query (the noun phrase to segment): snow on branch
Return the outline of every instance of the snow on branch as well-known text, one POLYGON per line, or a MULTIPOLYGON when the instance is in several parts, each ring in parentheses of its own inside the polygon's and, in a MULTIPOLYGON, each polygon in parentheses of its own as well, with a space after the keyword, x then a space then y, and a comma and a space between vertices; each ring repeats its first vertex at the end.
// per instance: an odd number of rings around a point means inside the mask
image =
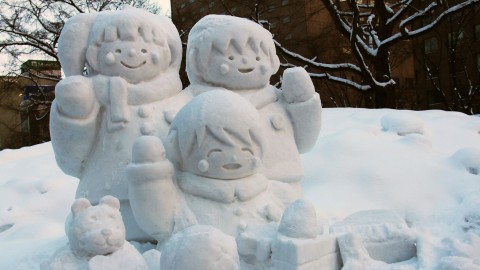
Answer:
POLYGON ((326 73, 309 73, 310 77, 315 78, 325 78, 331 81, 332 81, 343 84, 343 85, 347 85, 355 89, 362 91, 366 91, 371 89, 372 88, 368 85, 363 85, 347 79, 331 75, 330 74, 325 72, 326 73))
POLYGON ((407 26, 411 24, 415 20, 430 15, 434 8, 438 6, 434 1, 424 9, 414 14, 399 24, 399 28, 401 28, 401 32, 399 32, 382 41, 381 46, 389 46, 394 43, 400 40, 412 38, 418 36, 434 29, 440 23, 451 14, 455 13, 475 4, 480 3, 480 0, 468 0, 450 7, 446 10, 442 12, 431 22, 427 24, 420 28, 410 31, 407 26))
POLYGON ((353 64, 349 63, 330 64, 320 63, 314 60, 317 58, 311 59, 307 58, 297 53, 291 51, 282 46, 278 41, 274 40, 276 46, 284 53, 293 58, 300 60, 309 64, 310 65, 323 69, 336 71, 345 70, 357 73, 361 73, 361 69, 357 66, 353 64))

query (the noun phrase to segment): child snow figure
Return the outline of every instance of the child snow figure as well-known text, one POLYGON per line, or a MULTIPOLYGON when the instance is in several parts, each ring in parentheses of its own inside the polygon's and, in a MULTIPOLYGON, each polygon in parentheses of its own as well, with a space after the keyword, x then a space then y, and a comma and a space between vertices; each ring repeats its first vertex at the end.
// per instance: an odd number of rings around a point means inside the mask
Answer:
POLYGON ((290 194, 289 203, 301 197, 299 182, 304 175, 299 153, 308 152, 316 142, 319 133, 321 120, 321 103, 307 72, 302 68, 291 68, 284 71, 283 78, 282 91, 269 84, 270 77, 278 71, 279 63, 271 33, 255 23, 246 19, 222 15, 210 15, 201 19, 190 31, 186 52, 187 72, 191 85, 182 91, 183 95, 196 95, 202 92, 218 89, 231 90, 249 100, 259 110, 261 125, 265 136, 268 140, 265 146, 263 160, 264 167, 263 172, 268 179, 279 181, 280 193, 290 194))
POLYGON ((113 195, 119 199, 127 233, 127 240, 143 240, 148 237, 135 223, 128 200, 127 187, 124 174, 125 166, 130 162, 133 140, 142 135, 154 135, 163 138, 168 133, 170 119, 168 106, 176 106, 169 98, 177 94, 182 88, 178 73, 181 59, 181 43, 176 28, 168 18, 152 14, 140 9, 128 7, 119 11, 106 11, 89 14, 80 14, 70 19, 63 28, 59 41, 59 57, 66 76, 56 87, 56 98, 52 106, 50 127, 53 147, 58 165, 66 173, 80 179, 76 197, 84 197, 96 204, 103 195, 113 195), (85 67, 88 75, 83 75, 85 67))
POLYGON ((127 167, 127 176, 129 183, 129 194, 134 215, 141 228, 162 243, 173 234, 193 224, 214 226, 234 238, 250 224, 265 224, 271 221, 278 221, 285 206, 281 203, 284 199, 275 196, 272 191, 272 183, 259 172, 261 165, 261 158, 264 152, 264 140, 257 110, 249 102, 231 91, 217 90, 199 95, 179 111, 172 123, 166 144, 169 161, 165 156, 162 142, 157 137, 145 136, 137 139, 133 149, 132 163, 127 167))

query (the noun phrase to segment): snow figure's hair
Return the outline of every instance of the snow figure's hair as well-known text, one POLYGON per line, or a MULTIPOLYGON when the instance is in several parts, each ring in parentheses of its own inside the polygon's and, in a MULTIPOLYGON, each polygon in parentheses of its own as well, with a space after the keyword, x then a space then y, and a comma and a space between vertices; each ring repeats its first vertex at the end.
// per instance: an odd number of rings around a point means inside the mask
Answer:
POLYGON ((186 68, 188 77, 191 83, 202 83, 202 72, 208 68, 208 59, 214 49, 226 54, 227 49, 232 46, 241 53, 248 46, 255 52, 262 50, 265 54, 269 56, 272 67, 272 75, 277 72, 280 65, 271 33, 258 24, 247 19, 225 15, 207 15, 197 22, 191 30, 189 34, 186 55, 186 68))
POLYGON ((82 74, 84 67, 93 67, 97 64, 91 59, 96 59, 96 49, 104 42, 112 42, 117 40, 128 41, 135 41, 141 38, 146 42, 153 42, 158 45, 165 46, 169 50, 170 60, 169 67, 179 70, 182 56, 182 49, 177 30, 173 24, 168 18, 150 13, 144 10, 126 6, 122 10, 116 11, 104 11, 96 13, 86 14, 79 14, 69 19, 62 30, 59 41, 59 57, 61 64, 66 76, 78 75, 82 74), (87 56, 91 53, 91 57, 87 56))
POLYGON ((223 90, 213 90, 201 94, 195 97, 180 110, 172 122, 166 145, 168 155, 171 160, 175 162, 179 162, 187 157, 194 151, 195 147, 200 147, 207 136, 213 137, 220 142, 226 145, 232 146, 236 144, 236 140, 241 142, 249 146, 256 145, 259 149, 259 159, 263 155, 264 137, 261 132, 260 121, 258 111, 252 104, 242 97, 234 92, 223 90))

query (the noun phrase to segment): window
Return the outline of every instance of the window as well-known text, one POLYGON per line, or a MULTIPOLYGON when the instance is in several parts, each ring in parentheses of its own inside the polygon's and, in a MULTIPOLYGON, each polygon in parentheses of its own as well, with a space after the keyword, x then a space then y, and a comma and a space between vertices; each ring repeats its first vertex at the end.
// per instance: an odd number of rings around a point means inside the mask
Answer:
POLYGON ((237 7, 233 7, 231 10, 232 13, 236 11, 237 9, 237 7))
POLYGON ((189 3, 194 3, 196 1, 194 0, 189 0, 189 3))
POLYGON ((204 13, 205 9, 204 7, 201 7, 199 10, 200 13, 204 13))
POLYGON ((292 34, 290 34, 292 33, 288 34, 285 36, 285 40, 289 40, 292 39, 292 34))
POLYGON ((180 5, 180 9, 183 9, 186 5, 187 4, 183 3, 180 5))
POLYGON ((268 8, 268 12, 270 12, 274 10, 275 9, 275 5, 269 5, 268 8))
POLYGON ((289 1, 290 0, 282 0, 282 6, 288 5, 289 1))
POLYGON ((290 16, 286 16, 288 17, 285 17, 282 19, 283 23, 289 23, 290 21, 290 16))
POLYGON ((211 2, 210 1, 209 6, 211 9, 214 5, 215 7, 215 2, 211 2))
POLYGON ((477 41, 480 40, 480 24, 476 25, 475 26, 475 38, 477 41))
POLYGON ((424 41, 424 50, 425 54, 433 53, 434 52, 438 51, 438 41, 436 37, 432 37, 425 40, 424 41))
POLYGON ((476 60, 477 64, 477 69, 480 73, 480 54, 477 54, 477 62, 476 60))
POLYGON ((428 91, 428 96, 429 104, 431 105, 440 103, 444 100, 443 96, 441 92, 435 89, 432 89, 428 91))
POLYGON ((448 34, 448 43, 449 47, 455 47, 459 45, 462 45, 464 41, 464 32, 461 30, 453 32, 452 32, 448 34))

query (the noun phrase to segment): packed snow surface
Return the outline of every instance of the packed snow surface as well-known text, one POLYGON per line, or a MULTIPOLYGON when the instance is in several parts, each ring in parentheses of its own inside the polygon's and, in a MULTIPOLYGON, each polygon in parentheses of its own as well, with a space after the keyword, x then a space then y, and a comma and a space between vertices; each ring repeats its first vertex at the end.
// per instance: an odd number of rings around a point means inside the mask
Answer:
MULTIPOLYGON (((417 236, 417 257, 405 263, 400 269, 412 269, 419 267, 426 269, 480 269, 480 117, 470 116, 455 112, 433 111, 415 112, 411 111, 352 109, 324 109, 321 134, 314 149, 301 157, 305 168, 305 177, 302 183, 305 197, 315 204, 318 219, 323 221, 326 228, 357 211, 385 209, 392 210, 405 219, 407 224, 417 236)), ((67 242, 64 230, 64 223, 74 199, 78 180, 62 173, 56 165, 51 144, 44 144, 13 150, 0 151, 0 269, 37 269, 67 242)), ((372 261, 372 270, 376 267, 372 261)))

